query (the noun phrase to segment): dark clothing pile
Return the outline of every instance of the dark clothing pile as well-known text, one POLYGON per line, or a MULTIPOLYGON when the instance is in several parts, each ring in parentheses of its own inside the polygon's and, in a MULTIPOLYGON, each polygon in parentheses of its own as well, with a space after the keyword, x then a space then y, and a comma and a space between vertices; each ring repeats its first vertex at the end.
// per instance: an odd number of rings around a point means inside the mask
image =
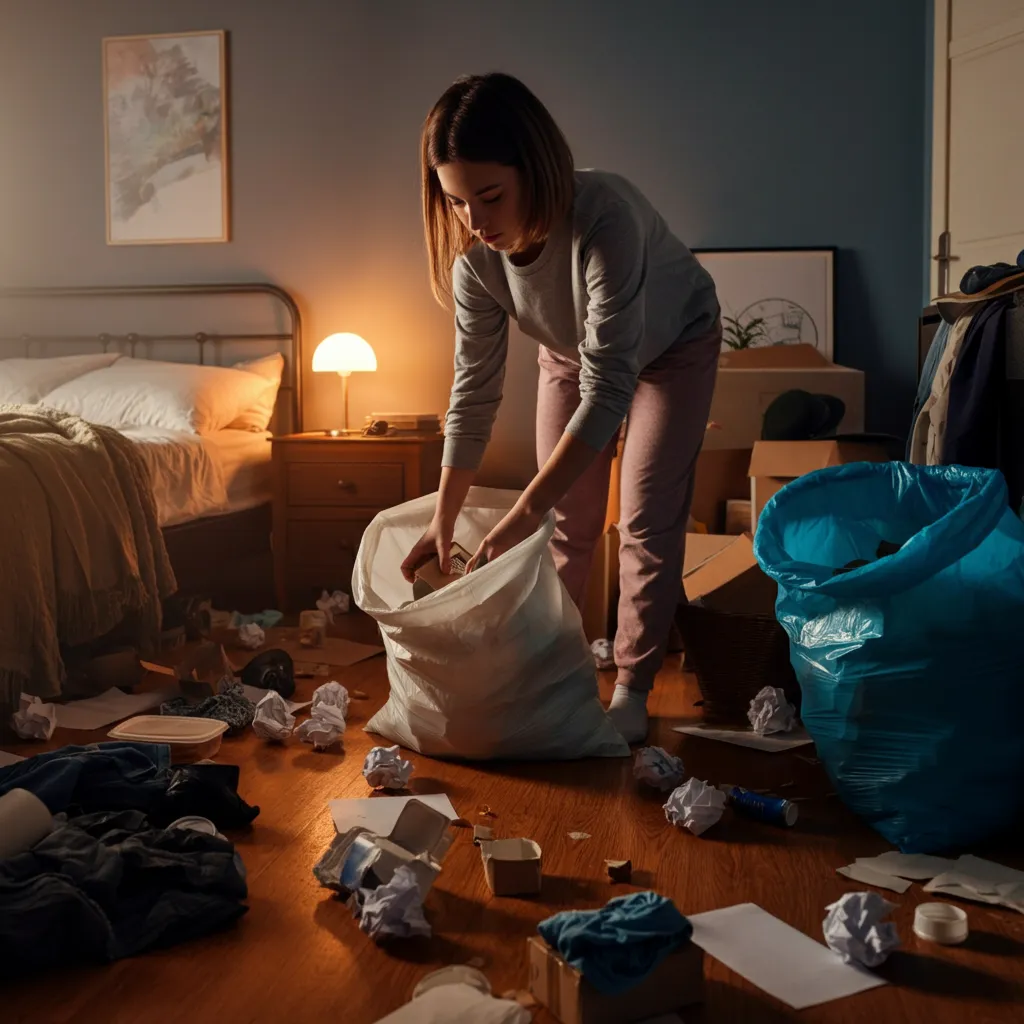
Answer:
POLYGON ((169 746, 156 744, 108 743, 61 748, 0 769, 0 796, 17 787, 35 794, 55 816, 54 830, 30 850, 0 862, 0 977, 8 978, 46 967, 110 961, 193 938, 235 921, 247 911, 244 869, 232 843, 222 836, 167 825, 186 815, 206 818, 221 830, 247 826, 260 812, 237 795, 238 767, 205 763, 172 767, 169 746))

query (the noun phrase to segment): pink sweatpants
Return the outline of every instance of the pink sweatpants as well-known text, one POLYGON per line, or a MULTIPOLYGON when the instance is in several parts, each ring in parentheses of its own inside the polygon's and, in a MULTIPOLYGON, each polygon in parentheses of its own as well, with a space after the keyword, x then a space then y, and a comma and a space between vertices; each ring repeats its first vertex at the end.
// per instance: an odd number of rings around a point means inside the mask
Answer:
MULTIPOLYGON (((721 325, 707 335, 673 347, 642 371, 628 416, 621 466, 620 547, 620 593, 615 650, 618 683, 649 690, 662 663, 675 610, 680 597, 685 532, 693 490, 693 475, 709 415, 721 343, 721 325)), ((606 515, 611 466, 617 444, 614 439, 556 506, 556 529, 551 544, 558 572, 574 602, 581 601, 606 515)), ((539 466, 547 461, 579 404, 579 366, 541 345, 539 359, 540 370, 537 415, 537 450, 539 466)))

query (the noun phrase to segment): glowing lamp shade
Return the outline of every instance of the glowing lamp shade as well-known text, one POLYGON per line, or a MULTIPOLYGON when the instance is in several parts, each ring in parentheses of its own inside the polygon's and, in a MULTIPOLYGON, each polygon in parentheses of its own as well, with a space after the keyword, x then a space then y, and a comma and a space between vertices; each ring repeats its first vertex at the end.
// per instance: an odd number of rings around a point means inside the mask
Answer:
POLYGON ((377 370, 377 360, 372 348, 361 336, 351 333, 335 333, 322 340, 313 354, 312 368, 314 372, 335 372, 341 376, 343 388, 344 422, 343 433, 349 433, 348 377, 354 372, 371 372, 377 370))

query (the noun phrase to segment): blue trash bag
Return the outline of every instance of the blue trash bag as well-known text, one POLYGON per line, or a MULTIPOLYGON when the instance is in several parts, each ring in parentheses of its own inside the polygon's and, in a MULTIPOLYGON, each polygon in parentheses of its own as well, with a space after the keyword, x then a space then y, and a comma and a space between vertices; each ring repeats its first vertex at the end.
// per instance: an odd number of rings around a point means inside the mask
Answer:
POLYGON ((1009 508, 1006 484, 999 472, 958 466, 922 467, 899 463, 856 463, 816 471, 787 485, 766 505, 756 531, 755 554, 762 569, 780 585, 776 613, 790 640, 791 659, 802 690, 801 716, 840 798, 903 852, 939 852, 974 844, 1012 825, 1024 808, 1024 525, 1009 508), (896 554, 875 558, 881 540, 903 545, 896 554), (836 576, 833 571, 858 558, 870 563, 836 576))

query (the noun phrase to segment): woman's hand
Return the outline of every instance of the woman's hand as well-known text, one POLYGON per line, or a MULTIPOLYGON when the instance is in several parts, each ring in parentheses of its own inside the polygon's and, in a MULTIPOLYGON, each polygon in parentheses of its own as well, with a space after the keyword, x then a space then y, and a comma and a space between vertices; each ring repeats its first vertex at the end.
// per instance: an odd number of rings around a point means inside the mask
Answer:
POLYGON ((402 576, 410 583, 415 583, 415 571, 436 555, 442 572, 446 574, 450 571, 449 558, 454 532, 454 519, 450 522, 436 515, 428 528, 401 565, 402 576))
POLYGON ((467 567, 468 573, 506 552, 534 533, 538 528, 543 517, 538 513, 531 512, 517 506, 511 510, 483 540, 467 567))

